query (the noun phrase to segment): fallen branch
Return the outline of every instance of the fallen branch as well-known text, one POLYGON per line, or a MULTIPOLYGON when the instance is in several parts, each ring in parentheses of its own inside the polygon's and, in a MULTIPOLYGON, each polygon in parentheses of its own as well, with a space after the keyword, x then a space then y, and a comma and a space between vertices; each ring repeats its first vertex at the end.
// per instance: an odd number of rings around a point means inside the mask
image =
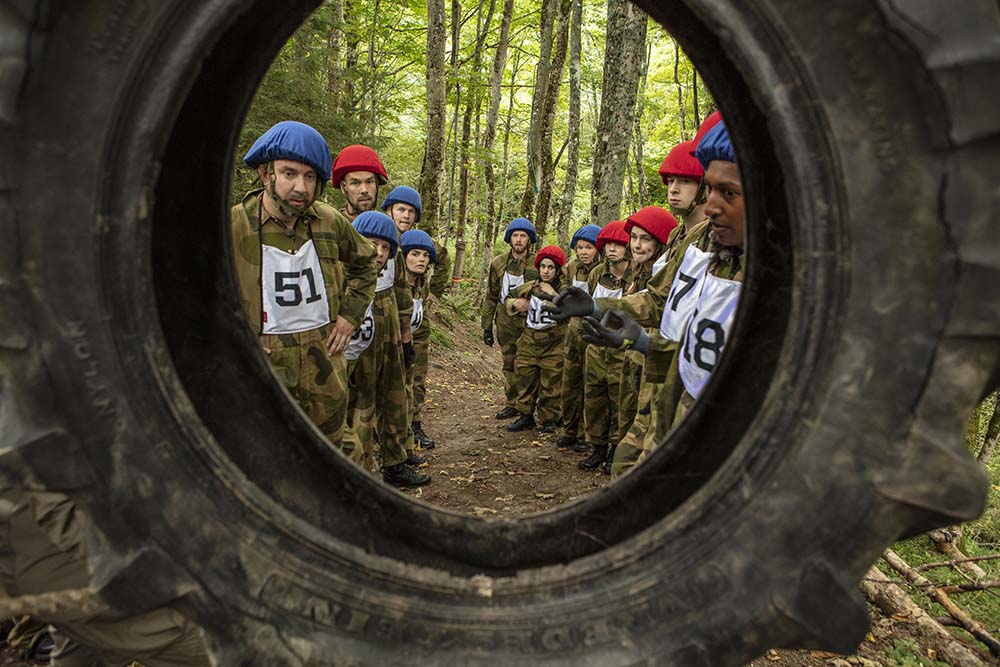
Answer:
POLYGON ((986 590, 996 588, 1000 588, 1000 580, 987 580, 963 584, 938 586, 938 590, 946 594, 986 590))
POLYGON ((883 559, 909 581, 924 588, 927 594, 947 611, 952 616, 961 623, 963 628, 988 647, 993 656, 1000 656, 1000 642, 986 631, 979 623, 952 601, 948 595, 936 587, 924 577, 912 568, 892 550, 888 548, 883 555, 883 559))
POLYGON ((938 550, 946 556, 955 561, 957 567, 968 573, 976 580, 986 577, 986 572, 972 561, 965 560, 966 556, 956 545, 961 541, 962 531, 961 525, 942 530, 933 530, 927 533, 929 538, 933 541, 938 550))
POLYGON ((870 602, 878 607, 889 617, 904 618, 918 627, 920 631, 934 646, 940 658, 954 667, 984 667, 987 663, 976 651, 963 644, 961 640, 943 627, 914 602, 898 583, 892 581, 876 567, 872 566, 861 583, 862 592, 870 602))
POLYGON ((1000 554, 991 554, 983 556, 969 557, 951 560, 924 564, 913 568, 916 572, 922 572, 934 569, 953 566, 959 563, 972 562, 979 562, 1000 559, 1000 554))

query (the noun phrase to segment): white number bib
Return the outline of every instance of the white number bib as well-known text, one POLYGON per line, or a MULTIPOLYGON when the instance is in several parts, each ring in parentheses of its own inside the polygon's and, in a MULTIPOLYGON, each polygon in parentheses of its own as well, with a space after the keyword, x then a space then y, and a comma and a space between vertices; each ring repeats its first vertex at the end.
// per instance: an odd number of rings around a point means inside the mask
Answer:
POLYGON ((584 280, 580 280, 572 279, 573 286, 579 288, 583 290, 589 294, 590 293, 588 281, 584 280))
POLYGON ((527 326, 532 329, 537 330, 543 330, 555 326, 556 322, 551 317, 549 313, 541 307, 544 302, 536 296, 531 295, 527 315, 527 326))
POLYGON ((413 312, 411 316, 411 323, 410 325, 411 333, 415 333, 419 329, 422 324, 424 316, 424 308, 423 304, 424 300, 422 298, 418 299, 413 299, 413 312))
POLYGON ((696 308, 685 333, 680 353, 679 372, 686 391, 695 398, 699 396, 710 377, 723 351, 731 329, 738 303, 742 284, 738 282, 720 278, 706 273, 696 308))
POLYGON ((262 332, 266 334, 293 334, 316 329, 330 323, 329 305, 319 258, 312 240, 308 240, 294 255, 269 245, 262 245, 262 332))
POLYGON ((686 252, 674 280, 666 301, 660 327, 660 334, 664 339, 679 342, 689 319, 695 308, 701 292, 700 284, 707 271, 713 253, 702 251, 691 244, 686 252))
POLYGON ((387 262, 381 273, 378 277, 376 283, 376 292, 380 292, 393 286, 395 279, 395 258, 390 258, 387 262))
POLYGON ((651 278, 655 276, 666 267, 669 259, 667 251, 665 252, 654 262, 651 273, 651 278))
POLYGON ((354 360, 358 359, 361 355, 370 345, 374 337, 375 329, 375 325, 373 315, 373 302, 371 302, 368 307, 362 320, 359 326, 355 331, 344 352, 345 359, 354 360))
POLYGON ((501 304, 506 299, 512 289, 518 287, 524 283, 524 275, 515 276, 508 273, 504 273, 502 280, 500 299, 501 304))
POLYGON ((594 298, 612 298, 617 299, 621 298, 623 292, 622 288, 614 289, 608 288, 604 286, 599 282, 598 282, 595 287, 593 295, 594 298))

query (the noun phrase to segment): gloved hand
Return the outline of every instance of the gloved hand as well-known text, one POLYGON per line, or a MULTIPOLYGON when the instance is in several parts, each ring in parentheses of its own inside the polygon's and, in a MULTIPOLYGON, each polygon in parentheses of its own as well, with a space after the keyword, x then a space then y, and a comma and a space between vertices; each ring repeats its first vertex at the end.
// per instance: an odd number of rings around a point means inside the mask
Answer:
POLYGON ((597 317, 600 313, 599 307, 592 297, 583 289, 574 286, 566 289, 554 297, 546 293, 538 294, 539 297, 549 303, 543 303, 541 307, 549 313, 552 319, 558 322, 563 322, 573 317, 597 317))
POLYGON ((604 313, 600 322, 594 317, 587 317, 583 322, 582 339, 587 343, 602 347, 636 349, 644 354, 648 349, 648 336, 641 326, 620 309, 612 309, 604 313))
POLYGON ((415 361, 416 354, 414 346, 412 342, 402 342, 403 359, 405 366, 412 366, 415 361))
POLYGON ((491 328, 483 330, 483 341, 486 346, 492 347, 494 343, 493 331, 491 328))

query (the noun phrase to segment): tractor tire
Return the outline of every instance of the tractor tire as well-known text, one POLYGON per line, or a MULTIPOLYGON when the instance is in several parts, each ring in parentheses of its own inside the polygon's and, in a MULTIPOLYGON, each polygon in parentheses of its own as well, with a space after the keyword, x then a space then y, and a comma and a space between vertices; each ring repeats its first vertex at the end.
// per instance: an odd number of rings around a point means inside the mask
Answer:
POLYGON ((982 511, 988 480, 964 447, 963 426, 974 405, 1000 381, 1000 242, 995 219, 1000 206, 1000 26, 994 1, 846 0, 839 2, 700 0, 637 3, 675 35, 709 83, 738 147, 748 210, 748 272, 733 340, 701 399, 660 450, 606 491, 548 513, 519 520, 479 519, 433 508, 388 489, 331 449, 275 380, 243 316, 229 256, 228 187, 240 121, 269 62, 319 0, 80 0, 70 3, 14 0, 0 10, 0 318, 0 480, 7 486, 66 493, 91 520, 87 541, 95 588, 123 615, 170 603, 200 623, 219 665, 741 665, 771 646, 852 651, 870 623, 856 584, 885 547, 904 535, 974 518, 982 511))

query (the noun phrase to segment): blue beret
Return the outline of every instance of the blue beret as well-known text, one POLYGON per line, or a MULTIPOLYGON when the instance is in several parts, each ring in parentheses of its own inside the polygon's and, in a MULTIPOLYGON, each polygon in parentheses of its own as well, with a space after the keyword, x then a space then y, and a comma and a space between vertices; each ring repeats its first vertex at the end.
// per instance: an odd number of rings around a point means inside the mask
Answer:
POLYGON ((720 121, 703 137, 696 150, 696 157, 703 167, 707 170, 709 163, 714 160, 726 161, 735 163, 737 161, 734 149, 727 129, 724 122, 720 121))
POLYGON ((421 195, 414 189, 407 186, 396 186, 387 196, 382 205, 382 210, 387 211, 393 204, 400 203, 408 204, 416 209, 416 221, 419 222, 421 218, 422 212, 421 195))
POLYGON ((331 177, 332 159, 328 145, 324 138, 311 126, 295 121, 281 121, 273 126, 257 139, 242 160, 247 166, 254 169, 261 165, 277 160, 290 160, 304 163, 314 168, 321 180, 326 181, 331 177))
POLYGON ((365 211, 356 217, 352 224, 357 232, 364 237, 382 239, 390 244, 390 256, 395 256, 399 242, 399 237, 397 229, 392 219, 384 213, 376 211, 365 211))
POLYGON ((403 233, 400 238, 400 246, 404 254, 413 249, 421 249, 425 250, 429 253, 432 264, 437 262, 436 248, 432 239, 427 233, 421 230, 412 229, 403 233))
POLYGON ((520 217, 514 219, 505 230, 504 241, 509 244, 511 237, 514 231, 522 231, 527 233, 532 243, 537 242, 537 234, 534 226, 527 218, 520 217))
POLYGON ((578 240, 584 240, 596 246, 597 241, 597 237, 601 230, 600 226, 589 224, 582 227, 575 232, 570 243, 570 248, 574 249, 578 240))

